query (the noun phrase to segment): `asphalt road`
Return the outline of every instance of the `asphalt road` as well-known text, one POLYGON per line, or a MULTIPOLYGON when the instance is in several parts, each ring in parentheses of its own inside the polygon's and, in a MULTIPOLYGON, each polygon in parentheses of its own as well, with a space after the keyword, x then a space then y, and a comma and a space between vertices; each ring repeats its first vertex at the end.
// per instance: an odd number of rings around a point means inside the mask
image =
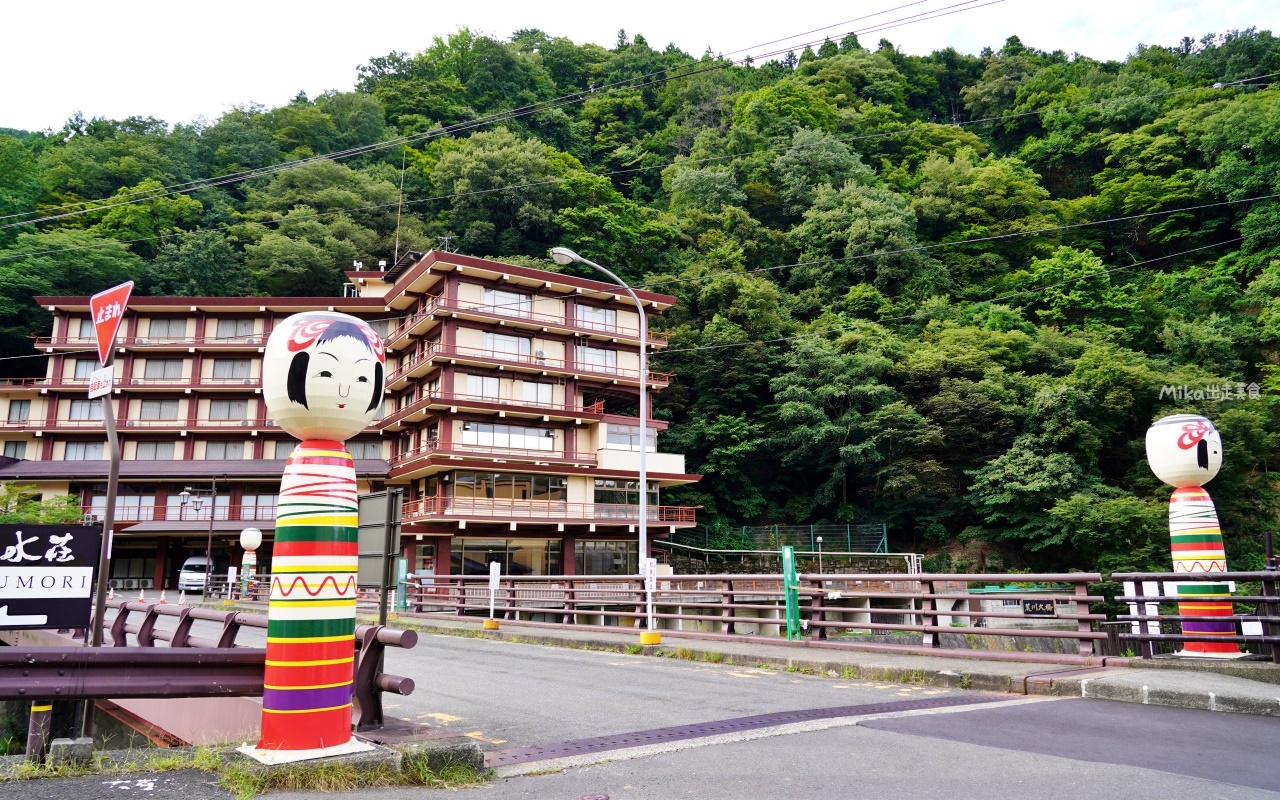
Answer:
MULTIPOLYGON (((1055 699, 917 712, 911 715, 833 720, 806 730, 803 726, 666 745, 666 751, 636 749, 596 754, 594 764, 551 763, 539 774, 497 780, 488 786, 448 793, 461 800, 609 796, 612 800, 686 797, 796 800, 831 796, 913 800, 920 798, 1117 798, 1280 798, 1280 771, 1273 760, 1280 737, 1280 719, 1079 699, 1055 699)), ((418 689, 408 698, 387 697, 387 713, 471 736, 491 751, 766 713, 969 694, 947 690, 647 657, 425 634, 413 651, 388 650, 388 671, 413 677, 418 689)), ((74 793, 41 794, 45 787, 0 786, 0 797, 127 797, 135 788, 83 785, 74 793)), ((226 795, 197 781, 186 784, 186 800, 226 795)), ((423 789, 377 790, 378 800, 429 796, 423 789)), ((326 798, 371 798, 372 792, 326 794, 326 798)), ((241 642, 252 643, 262 633, 245 630, 241 642)), ((281 799, 305 795, 271 794, 281 799)))

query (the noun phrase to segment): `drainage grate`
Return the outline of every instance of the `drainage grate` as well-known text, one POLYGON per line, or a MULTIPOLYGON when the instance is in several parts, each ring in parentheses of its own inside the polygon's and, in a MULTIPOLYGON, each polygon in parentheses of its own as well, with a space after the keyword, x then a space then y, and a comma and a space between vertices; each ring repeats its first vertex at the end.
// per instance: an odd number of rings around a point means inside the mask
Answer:
POLYGON ((607 751, 713 736, 818 720, 988 703, 1007 700, 999 696, 956 696, 947 697, 779 712, 701 723, 589 738, 556 744, 492 751, 485 755, 485 765, 491 768, 607 751))

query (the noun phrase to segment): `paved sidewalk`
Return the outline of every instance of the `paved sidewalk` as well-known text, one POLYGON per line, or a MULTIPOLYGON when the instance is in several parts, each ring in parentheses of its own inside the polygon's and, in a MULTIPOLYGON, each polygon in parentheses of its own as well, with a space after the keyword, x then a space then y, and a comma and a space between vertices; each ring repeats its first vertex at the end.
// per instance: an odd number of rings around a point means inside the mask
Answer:
POLYGON ((747 666, 766 665, 775 668, 836 677, 925 684, 964 689, 1059 696, 1082 696, 1099 699, 1280 717, 1280 666, 1268 663, 1174 659, 1144 660, 1107 658, 1080 664, 1030 663, 998 660, 998 654, 976 650, 967 658, 855 650, 804 639, 803 643, 773 644, 752 638, 708 638, 662 632, 662 645, 640 648, 637 632, 619 633, 537 626, 502 620, 499 631, 481 631, 480 619, 402 613, 388 624, 439 634, 477 636, 571 648, 638 652, 747 666))

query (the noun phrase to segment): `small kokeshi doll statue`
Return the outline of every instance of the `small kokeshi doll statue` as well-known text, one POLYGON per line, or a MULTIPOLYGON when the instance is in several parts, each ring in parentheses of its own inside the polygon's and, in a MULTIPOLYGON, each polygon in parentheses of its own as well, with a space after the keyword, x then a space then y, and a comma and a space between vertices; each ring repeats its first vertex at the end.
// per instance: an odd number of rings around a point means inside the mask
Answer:
MULTIPOLYGON (((1160 480, 1174 487, 1169 506, 1169 523, 1174 571, 1184 573, 1225 572, 1227 568, 1220 527, 1212 499, 1202 486, 1218 474, 1223 458, 1221 437, 1210 421, 1202 416, 1182 414, 1162 418, 1151 425, 1146 436, 1146 450, 1150 468, 1160 480)), ((1195 581, 1179 584, 1179 615, 1201 617, 1232 616, 1233 604, 1218 599, 1230 597, 1230 584, 1195 581)), ((1183 653, 1196 656, 1239 657, 1240 651, 1234 642, 1185 642, 1183 653)), ((1201 636, 1230 636, 1236 634, 1234 621, 1188 621, 1182 623, 1183 633, 1201 636)))
POLYGON ((281 428, 301 441, 287 460, 280 489, 272 563, 262 728, 259 751, 328 751, 347 744, 351 738, 354 635, 357 577, 357 483, 353 460, 343 443, 380 417, 383 398, 385 354, 380 336, 364 321, 338 312, 306 312, 286 318, 274 329, 265 347, 262 394, 270 415, 281 428))

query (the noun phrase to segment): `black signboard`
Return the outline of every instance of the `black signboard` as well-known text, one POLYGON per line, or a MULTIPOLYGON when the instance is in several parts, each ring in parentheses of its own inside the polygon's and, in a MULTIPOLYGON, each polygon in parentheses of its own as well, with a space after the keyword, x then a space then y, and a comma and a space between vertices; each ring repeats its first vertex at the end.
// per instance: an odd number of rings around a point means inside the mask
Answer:
POLYGON ((1054 600, 1036 599, 1022 599, 1022 605, 1023 615, 1033 617, 1056 617, 1056 608, 1054 600))
POLYGON ((32 525, 0 525, 0 630, 49 628, 54 629, 88 627, 91 616, 95 568, 98 562, 102 526, 36 524, 32 525))

